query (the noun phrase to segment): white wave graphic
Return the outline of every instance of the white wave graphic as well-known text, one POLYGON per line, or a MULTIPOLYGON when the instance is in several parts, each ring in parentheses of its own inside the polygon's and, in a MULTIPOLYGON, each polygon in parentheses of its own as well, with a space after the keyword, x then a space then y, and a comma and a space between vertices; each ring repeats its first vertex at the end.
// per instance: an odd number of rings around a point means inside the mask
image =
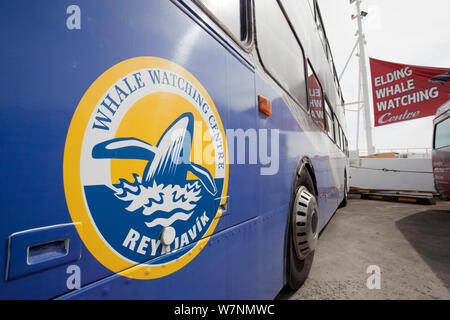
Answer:
POLYGON ((197 181, 193 184, 189 184, 182 188, 180 186, 176 186, 169 185, 163 188, 159 193, 159 201, 153 202, 149 205, 144 206, 143 214, 147 216, 152 214, 157 211, 171 212, 177 209, 180 209, 184 211, 189 211, 193 210, 196 206, 197 201, 201 198, 200 194, 201 190, 197 181))
POLYGON ((119 187, 109 186, 115 192, 115 196, 122 201, 132 201, 125 209, 130 212, 134 212, 142 208, 142 214, 149 217, 156 212, 162 212, 171 215, 166 218, 159 217, 150 222, 144 222, 149 227, 153 227, 159 225, 166 227, 179 220, 185 221, 190 218, 198 202, 201 198, 201 187, 198 181, 192 183, 188 183, 183 187, 176 185, 165 185, 154 182, 152 186, 143 186, 141 177, 134 175, 135 179, 134 184, 122 179, 119 187))
POLYGON ((145 222, 145 223, 149 228, 154 227, 158 225, 165 227, 169 226, 176 221, 180 220, 184 221, 188 220, 191 216, 193 212, 191 212, 188 214, 181 212, 176 212, 169 218, 157 218, 154 220, 150 222, 145 222))

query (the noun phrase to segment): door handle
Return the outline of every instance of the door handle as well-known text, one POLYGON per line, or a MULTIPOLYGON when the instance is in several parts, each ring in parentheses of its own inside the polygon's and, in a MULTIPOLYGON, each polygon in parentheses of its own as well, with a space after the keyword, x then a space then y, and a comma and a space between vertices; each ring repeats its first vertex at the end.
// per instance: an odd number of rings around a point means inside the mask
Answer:
POLYGON ((8 238, 8 253, 5 280, 11 280, 40 271, 78 260, 81 258, 81 251, 82 243, 77 233, 76 226, 81 228, 81 223, 69 223, 65 224, 37 228, 18 232, 11 234, 8 238))

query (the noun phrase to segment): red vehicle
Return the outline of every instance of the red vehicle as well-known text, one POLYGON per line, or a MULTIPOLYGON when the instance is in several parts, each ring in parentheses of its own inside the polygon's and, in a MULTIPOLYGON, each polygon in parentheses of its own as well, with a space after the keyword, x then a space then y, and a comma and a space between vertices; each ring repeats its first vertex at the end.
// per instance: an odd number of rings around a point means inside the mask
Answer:
POLYGON ((437 191, 442 197, 450 198, 450 100, 437 110, 435 118, 433 121, 434 128, 433 141, 432 162, 435 186, 437 191))

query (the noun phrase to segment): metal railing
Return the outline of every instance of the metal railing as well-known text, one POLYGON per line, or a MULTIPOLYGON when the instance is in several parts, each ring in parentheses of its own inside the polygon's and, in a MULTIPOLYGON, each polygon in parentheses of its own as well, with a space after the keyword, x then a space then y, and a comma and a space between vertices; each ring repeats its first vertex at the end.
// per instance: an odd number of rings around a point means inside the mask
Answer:
MULTIPOLYGON (((433 148, 381 148, 375 150, 375 154, 385 153, 389 153, 393 152, 398 153, 397 158, 414 158, 431 159, 432 149, 433 148)), ((367 150, 363 149, 359 149, 359 156, 367 156, 368 154, 367 150)), ((349 151, 354 154, 357 152, 353 151, 349 151)))

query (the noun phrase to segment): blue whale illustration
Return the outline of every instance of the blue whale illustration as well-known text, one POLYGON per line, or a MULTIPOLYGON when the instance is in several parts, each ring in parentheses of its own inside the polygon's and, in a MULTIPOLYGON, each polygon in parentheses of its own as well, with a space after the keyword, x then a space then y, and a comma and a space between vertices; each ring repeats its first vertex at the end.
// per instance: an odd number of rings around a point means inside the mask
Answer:
POLYGON ((207 169, 190 161, 190 156, 193 136, 194 118, 192 113, 184 113, 169 126, 161 137, 156 147, 142 140, 130 137, 124 138, 117 138, 105 141, 95 145, 92 151, 92 157, 96 159, 139 159, 148 161, 143 173, 142 182, 144 186, 153 186, 154 182, 157 184, 175 184, 182 185, 186 183, 187 172, 191 172, 198 177, 201 183, 210 194, 214 196, 217 192, 217 188, 213 178, 207 169))

